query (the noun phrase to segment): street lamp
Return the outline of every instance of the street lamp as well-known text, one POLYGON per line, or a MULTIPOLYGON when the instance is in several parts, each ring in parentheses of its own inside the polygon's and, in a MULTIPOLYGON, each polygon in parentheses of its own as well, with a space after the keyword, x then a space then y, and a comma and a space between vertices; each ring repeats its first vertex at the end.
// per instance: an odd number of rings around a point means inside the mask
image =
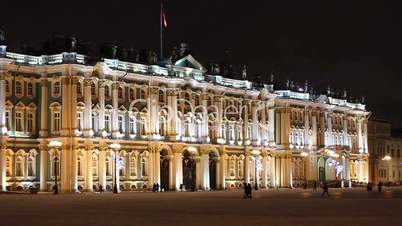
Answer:
POLYGON ((253 150, 252 153, 254 158, 255 174, 254 179, 255 177, 255 184, 254 189, 257 190, 258 190, 258 183, 257 174, 258 176, 257 167, 257 158, 260 153, 261 152, 257 150, 253 150))
POLYGON ((113 193, 117 194, 118 193, 117 180, 117 152, 121 147, 121 145, 117 143, 113 143, 108 146, 113 150, 114 150, 115 156, 114 154, 115 159, 114 170, 114 182, 113 193))
POLYGON ((392 159, 391 156, 387 155, 385 156, 381 159, 388 162, 388 170, 389 172, 387 174, 387 179, 389 183, 390 181, 390 176, 391 172, 390 161, 392 159))
POLYGON ((62 142, 55 140, 49 142, 49 147, 54 148, 55 150, 54 166, 54 170, 55 180, 54 178, 55 185, 54 194, 58 194, 58 183, 57 179, 59 169, 58 165, 59 165, 58 153, 59 149, 62 145, 62 142))

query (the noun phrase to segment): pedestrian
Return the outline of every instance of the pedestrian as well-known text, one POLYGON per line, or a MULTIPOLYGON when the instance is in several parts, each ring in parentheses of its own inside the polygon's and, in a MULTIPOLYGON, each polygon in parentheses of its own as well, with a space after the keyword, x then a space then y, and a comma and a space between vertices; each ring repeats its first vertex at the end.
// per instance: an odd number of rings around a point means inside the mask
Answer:
POLYGON ((244 199, 247 199, 248 197, 248 186, 245 182, 243 185, 244 189, 244 199))
POLYGON ((156 185, 156 192, 160 192, 159 191, 160 186, 158 182, 156 185))
POLYGON ((154 193, 156 190, 156 184, 154 182, 152 190, 154 193))
POLYGON ((382 190, 382 184, 381 180, 378 184, 378 191, 381 192, 382 190))
POLYGON ((324 183, 322 187, 323 191, 323 192, 321 196, 322 198, 324 195, 325 194, 329 197, 330 196, 328 191, 328 187, 327 183, 324 183))
POLYGON ((103 191, 103 187, 100 183, 99 188, 99 193, 102 193, 103 191))
POLYGON ((369 193, 370 189, 370 183, 367 183, 366 189, 369 193))
POLYGON ((248 186, 248 196, 251 200, 252 198, 252 188, 250 183, 249 182, 247 188, 248 186))
POLYGON ((317 183, 318 182, 314 181, 313 186, 313 191, 317 191, 317 183))

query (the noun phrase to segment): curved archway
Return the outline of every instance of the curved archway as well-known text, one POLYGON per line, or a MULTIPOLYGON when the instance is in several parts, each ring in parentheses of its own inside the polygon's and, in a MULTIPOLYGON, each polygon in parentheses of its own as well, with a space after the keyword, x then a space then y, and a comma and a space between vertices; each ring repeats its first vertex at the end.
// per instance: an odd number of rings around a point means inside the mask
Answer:
POLYGON ((219 156, 215 151, 210 151, 209 156, 209 185, 211 190, 213 190, 217 189, 217 164, 219 156))
POLYGON ((169 150, 164 148, 162 148, 162 149, 160 152, 160 188, 162 191, 166 191, 169 190, 169 179, 170 181, 169 172, 170 165, 169 156, 169 150))
POLYGON ((191 190, 195 189, 196 183, 196 162, 194 158, 188 150, 185 150, 183 153, 183 164, 182 162, 183 168, 183 184, 185 187, 185 189, 191 189, 191 190))

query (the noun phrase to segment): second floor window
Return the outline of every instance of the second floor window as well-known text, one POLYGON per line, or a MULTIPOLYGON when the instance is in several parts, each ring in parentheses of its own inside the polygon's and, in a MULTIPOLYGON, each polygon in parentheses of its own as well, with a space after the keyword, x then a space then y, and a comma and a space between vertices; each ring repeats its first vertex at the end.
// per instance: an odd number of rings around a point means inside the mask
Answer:
POLYGON ((55 112, 54 115, 53 120, 54 120, 53 124, 54 122, 54 126, 53 130, 55 131, 59 131, 60 129, 60 114, 59 112, 55 112))
POLYGON ((56 96, 60 95, 61 90, 60 83, 61 82, 55 82, 53 88, 53 95, 56 96))
POLYGON ((28 114, 27 112, 27 132, 32 133, 34 132, 33 123, 33 115, 30 111, 28 114))
POLYGON ((16 131, 21 131, 19 132, 23 131, 23 116, 22 112, 16 112, 16 131))
POLYGON ((15 85, 16 93, 16 95, 22 95, 23 94, 22 91, 23 90, 22 87, 22 83, 18 81, 17 81, 15 85))
POLYGON ((33 84, 32 83, 28 83, 27 86, 27 95, 29 96, 33 96, 33 84))

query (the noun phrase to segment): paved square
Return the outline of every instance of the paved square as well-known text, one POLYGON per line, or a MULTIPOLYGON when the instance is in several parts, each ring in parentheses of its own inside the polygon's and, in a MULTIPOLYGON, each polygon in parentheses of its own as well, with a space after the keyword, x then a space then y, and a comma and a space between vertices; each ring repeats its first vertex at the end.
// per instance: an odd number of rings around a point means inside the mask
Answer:
POLYGON ((115 195, 109 193, 97 194, 53 195, 49 194, 31 195, 0 195, 0 210, 1 218, 0 225, 142 225, 148 225, 152 226, 165 225, 254 225, 360 225, 401 225, 402 219, 402 188, 387 188, 382 192, 367 192, 363 189, 354 188, 342 190, 330 189, 330 197, 320 198, 321 192, 314 192, 310 189, 306 190, 274 190, 253 192, 253 200, 244 200, 242 192, 203 192, 183 193, 179 192, 159 193, 123 193, 115 195))

